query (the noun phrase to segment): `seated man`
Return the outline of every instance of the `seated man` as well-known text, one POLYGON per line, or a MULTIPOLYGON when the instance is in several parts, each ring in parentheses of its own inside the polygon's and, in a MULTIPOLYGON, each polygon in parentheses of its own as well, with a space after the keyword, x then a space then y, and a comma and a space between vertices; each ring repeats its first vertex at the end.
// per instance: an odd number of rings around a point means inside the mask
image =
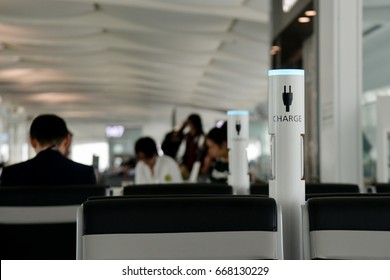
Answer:
POLYGON ((3 169, 1 180, 1 185, 5 186, 28 185, 75 185, 96 184, 96 177, 93 167, 77 163, 67 158, 72 136, 68 130, 65 121, 61 118, 55 115, 48 114, 36 117, 33 121, 30 128, 30 143, 37 153, 35 157, 24 162, 12 165, 3 169))
POLYGON ((158 155, 156 144, 152 138, 148 137, 144 137, 139 139, 138 139, 135 145, 135 150, 138 161, 135 170, 135 184, 152 184, 175 183, 182 183, 182 178, 179 167, 176 161, 170 157, 165 155, 161 156, 158 155))

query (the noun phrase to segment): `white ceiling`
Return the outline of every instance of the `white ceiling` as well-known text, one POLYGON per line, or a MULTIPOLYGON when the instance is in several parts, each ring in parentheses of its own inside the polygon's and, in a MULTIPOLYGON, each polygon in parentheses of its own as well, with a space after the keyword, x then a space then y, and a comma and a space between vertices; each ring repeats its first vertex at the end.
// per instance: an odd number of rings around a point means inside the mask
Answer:
POLYGON ((0 0, 0 93, 3 102, 24 107, 27 113, 32 116, 41 113, 56 113, 65 118, 79 138, 103 137, 105 124, 121 124, 132 126, 148 122, 162 121, 170 122, 173 108, 183 106, 192 106, 218 110, 249 109, 267 99, 267 71, 269 67, 269 55, 268 0, 76 0, 0 0))
MULTIPOLYGON (((251 109, 267 100, 267 71, 269 67, 269 9, 268 0, 97 0, 0 0, 0 93, 2 102, 14 106, 22 106, 30 117, 40 113, 57 113, 65 118, 78 139, 104 139, 104 127, 108 124, 121 124, 132 126, 160 121, 170 124, 173 108, 190 106, 224 111, 231 109, 251 109)), ((387 87, 389 83, 390 0, 364 0, 364 19, 363 60, 364 90, 387 87)))

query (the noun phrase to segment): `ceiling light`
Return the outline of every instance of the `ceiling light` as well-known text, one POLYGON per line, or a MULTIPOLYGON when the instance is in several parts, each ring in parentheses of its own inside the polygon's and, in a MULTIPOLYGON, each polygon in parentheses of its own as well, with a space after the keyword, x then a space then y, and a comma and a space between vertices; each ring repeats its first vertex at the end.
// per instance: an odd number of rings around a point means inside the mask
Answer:
MULTIPOLYGON (((2 70, 0 73, 0 78, 4 79, 17 80, 24 76, 30 75, 34 73, 34 69, 27 69, 19 68, 21 69, 16 69, 2 70)), ((17 61, 17 57, 13 57, 9 60, 12 61, 17 61)))
POLYGON ((122 125, 109 125, 111 126, 106 126, 105 130, 107 139, 108 138, 121 138, 123 136, 125 129, 126 128, 122 125))
POLYGON ((298 20, 299 23, 306 23, 310 22, 310 18, 308 17, 299 17, 298 20))
POLYGON ((307 17, 311 17, 316 16, 317 12, 316 14, 316 11, 312 10, 307 10, 305 13, 305 14, 307 17))
POLYGON ((85 101, 85 97, 79 94, 73 93, 65 93, 53 92, 49 92, 47 93, 43 93, 33 94, 28 98, 30 101, 42 103, 53 104, 58 104, 72 102, 80 102, 85 101))

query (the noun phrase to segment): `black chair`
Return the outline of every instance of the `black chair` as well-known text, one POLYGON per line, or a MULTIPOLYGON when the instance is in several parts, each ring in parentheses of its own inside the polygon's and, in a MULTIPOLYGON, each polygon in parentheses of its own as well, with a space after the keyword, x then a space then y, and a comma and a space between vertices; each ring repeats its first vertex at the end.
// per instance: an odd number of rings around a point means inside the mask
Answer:
POLYGON ((76 228, 77 208, 91 196, 104 196, 106 193, 106 186, 92 186, 24 186, 0 187, 0 255, 1 259, 39 259, 43 260, 56 259, 76 259, 76 228))
POLYGON ((367 195, 365 194, 351 194, 350 198, 346 196, 338 197, 319 197, 309 199, 303 209, 303 239, 304 255, 305 259, 390 259, 390 196, 367 195))
POLYGON ((337 183, 306 183, 305 190, 306 195, 316 194, 339 193, 358 193, 360 192, 358 184, 337 183))
POLYGON ((269 185, 266 183, 255 183, 250 185, 250 194, 261 195, 268 196, 269 194, 269 185))
POLYGON ((390 183, 375 183, 373 184, 374 190, 377 193, 390 193, 390 183))
POLYGON ((231 186, 224 184, 200 183, 177 183, 175 184, 153 184, 133 185, 125 186, 123 189, 123 195, 198 195, 205 194, 203 195, 222 194, 233 194, 233 189, 231 186))
POLYGON ((108 199, 94 199, 86 201, 79 210, 78 217, 78 259, 276 259, 281 258, 282 253, 280 232, 278 232, 278 216, 276 203, 274 199, 265 197, 247 196, 218 195, 209 197, 203 196, 171 196, 128 197, 108 199))
POLYGON ((351 194, 359 194, 360 192, 359 186, 357 184, 339 183, 306 183, 305 190, 305 200, 316 197, 330 196, 339 195, 343 196, 347 196, 351 194))

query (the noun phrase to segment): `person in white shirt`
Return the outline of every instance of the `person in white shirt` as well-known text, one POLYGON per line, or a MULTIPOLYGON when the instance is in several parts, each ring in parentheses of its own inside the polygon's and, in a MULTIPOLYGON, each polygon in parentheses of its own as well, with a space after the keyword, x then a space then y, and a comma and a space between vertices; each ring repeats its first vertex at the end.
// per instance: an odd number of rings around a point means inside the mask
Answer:
POLYGON ((136 141, 135 146, 135 151, 138 161, 135 168, 135 184, 149 184, 180 183, 183 181, 178 164, 175 160, 168 156, 159 156, 157 151, 157 147, 155 142, 152 138, 148 137, 142 137, 136 141))

